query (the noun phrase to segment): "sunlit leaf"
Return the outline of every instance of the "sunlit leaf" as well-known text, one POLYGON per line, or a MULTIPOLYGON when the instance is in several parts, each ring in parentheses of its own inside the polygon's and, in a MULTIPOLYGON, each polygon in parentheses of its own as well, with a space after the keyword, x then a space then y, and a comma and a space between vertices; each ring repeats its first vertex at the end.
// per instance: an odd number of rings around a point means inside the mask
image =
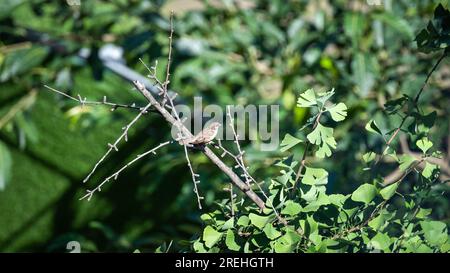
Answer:
POLYGON ((417 140, 416 143, 417 147, 419 147, 422 151, 425 154, 433 145, 433 144, 428 138, 424 137, 424 138, 417 140))
POLYGON ((319 158, 324 158, 326 155, 327 157, 331 155, 331 149, 335 149, 337 144, 333 136, 333 128, 327 127, 324 126, 319 123, 316 127, 311 133, 307 135, 307 139, 308 139, 310 143, 320 146, 316 154, 319 158))
POLYGON ((395 193, 398 187, 398 183, 394 183, 390 185, 389 185, 384 188, 380 190, 380 195, 386 200, 390 199, 395 193))
POLYGON ((242 248, 236 243, 235 236, 235 235, 233 231, 229 229, 226 234, 226 238, 225 242, 226 246, 231 250, 238 251, 242 248))
POLYGON ((280 151, 283 152, 284 152, 290 149, 299 143, 303 142, 302 141, 302 140, 295 137, 289 134, 286 134, 280 145, 281 146, 280 151))
POLYGON ((343 121, 346 118, 347 114, 347 107, 345 104, 341 102, 327 109, 331 115, 332 119, 337 122, 343 121))
POLYGON ((351 199, 357 202, 362 202, 366 204, 370 203, 375 197, 377 193, 377 191, 376 187, 370 184, 363 184, 354 191, 351 196, 351 199))
POLYGON ((204 241, 206 246, 210 248, 214 246, 220 239, 222 235, 222 233, 217 231, 212 227, 210 226, 208 226, 204 229, 203 234, 203 241, 204 241))
POLYGON ((309 89, 304 92, 305 93, 300 94, 300 96, 297 101, 297 106, 300 107, 310 107, 316 105, 317 105, 317 101, 315 93, 313 89, 309 89))

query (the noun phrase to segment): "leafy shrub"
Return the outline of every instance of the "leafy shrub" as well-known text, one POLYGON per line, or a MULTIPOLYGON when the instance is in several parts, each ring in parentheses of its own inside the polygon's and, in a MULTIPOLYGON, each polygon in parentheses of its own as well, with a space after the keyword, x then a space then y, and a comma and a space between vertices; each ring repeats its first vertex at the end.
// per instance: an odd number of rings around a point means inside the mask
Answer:
MULTIPOLYGON (((332 161, 332 154, 337 145, 333 128, 326 124, 339 125, 347 116, 347 106, 342 102, 335 104, 330 101, 334 94, 334 90, 320 93, 310 89, 299 94, 296 107, 311 109, 312 116, 304 127, 299 130, 303 133, 302 139, 287 134, 281 144, 281 151, 285 152, 297 145, 303 145, 303 157, 300 162, 291 156, 285 157, 274 165, 280 170, 280 175, 274 178, 265 180, 269 194, 266 203, 267 208, 261 212, 257 207, 242 200, 226 199, 218 202, 219 209, 201 216, 205 225, 202 235, 192 243, 193 250, 197 252, 241 251, 248 252, 450 252, 450 243, 447 225, 443 222, 430 220, 429 216, 432 211, 423 207, 425 201, 433 198, 441 193, 432 190, 441 184, 439 177, 439 168, 431 159, 441 159, 441 153, 433 149, 429 134, 434 122, 433 113, 423 113, 418 104, 423 87, 414 99, 407 95, 385 103, 386 114, 401 116, 400 126, 384 134, 374 120, 370 120, 365 127, 367 132, 385 140, 386 148, 379 154, 373 151, 366 151, 354 166, 359 166, 361 162, 367 166, 361 180, 361 185, 349 194, 328 194, 326 187, 329 177, 327 170, 310 164, 305 164, 304 158, 311 153, 318 158, 328 158, 332 161), (422 153, 397 155, 395 148, 391 146, 392 141, 404 127, 422 153), (377 164, 385 157, 391 157, 397 164, 403 175, 389 183, 377 174, 377 164), (399 192, 400 184, 410 183, 408 192, 399 192), (410 173, 415 173, 417 180, 411 178, 410 173), (422 168, 416 168, 421 164, 422 168)), ((430 74, 448 53, 448 20, 450 13, 439 4, 435 12, 436 26, 431 23, 417 37, 419 48, 428 52, 443 49, 444 53, 430 74)))

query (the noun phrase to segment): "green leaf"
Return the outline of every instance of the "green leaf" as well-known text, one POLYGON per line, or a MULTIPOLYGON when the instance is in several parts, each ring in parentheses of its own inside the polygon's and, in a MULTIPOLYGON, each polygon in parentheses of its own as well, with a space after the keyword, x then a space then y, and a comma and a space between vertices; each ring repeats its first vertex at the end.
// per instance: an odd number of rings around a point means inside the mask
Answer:
POLYGON ((309 89, 304 92, 305 93, 300 94, 300 96, 297 101, 297 106, 300 107, 310 107, 316 105, 317 105, 317 101, 315 93, 313 89, 309 89))
POLYGON ((283 152, 284 152, 290 149, 299 143, 303 142, 302 141, 302 140, 295 137, 289 134, 286 134, 284 138, 281 143, 281 147, 280 151, 283 152))
POLYGON ((385 224, 386 220, 386 216, 382 213, 376 217, 370 221, 369 222, 368 224, 372 229, 377 230, 378 230, 385 224))
POLYGON ((241 247, 237 244, 235 240, 235 236, 234 232, 230 229, 228 230, 227 231, 226 238, 225 242, 228 249, 235 251, 239 251, 241 247))
POLYGON ((287 200, 289 201, 286 201, 284 209, 280 212, 283 214, 287 215, 294 216, 301 212, 302 208, 301 205, 291 200, 287 200))
POLYGON ((204 241, 206 246, 210 248, 214 246, 220 239, 222 237, 222 233, 217 231, 212 227, 211 226, 207 226, 204 230, 203 235, 203 241, 204 241))
POLYGON ((249 217, 245 215, 242 216, 238 219, 237 224, 239 226, 245 227, 249 225, 250 221, 249 217))
POLYGON ((432 178, 434 171, 438 169, 437 165, 432 164, 428 162, 425 162, 425 166, 421 173, 425 178, 430 179, 432 178))
POLYGON ((4 190, 6 186, 10 179, 11 175, 12 163, 12 159, 11 155, 7 146, 0 142, 0 191, 4 190))
POLYGON ((327 108, 327 110, 331 115, 331 116, 334 121, 339 122, 345 120, 345 119, 347 115, 347 106, 343 103, 342 102, 329 108, 327 108))
POLYGON ((232 229, 234 226, 234 219, 233 217, 229 219, 222 225, 221 230, 225 230, 232 229))
POLYGON ((383 233, 377 233, 371 240, 370 242, 371 244, 375 249, 384 250, 388 249, 391 244, 391 241, 389 236, 383 233))
POLYGON ((319 193, 316 200, 312 200, 307 206, 302 209, 303 212, 308 212, 317 211, 321 206, 330 204, 330 201, 328 196, 323 192, 319 192, 319 193))
POLYGON ((403 171, 407 170, 416 160, 417 159, 413 156, 408 154, 405 154, 399 157, 400 163, 400 164, 399 168, 403 171))
POLYGON ((270 218, 271 217, 265 216, 260 216, 250 212, 249 217, 251 224, 255 226, 260 229, 264 229, 262 228, 269 222, 270 218))
POLYGON ((207 251, 204 246, 203 243, 198 240, 193 243, 194 252, 195 251, 197 253, 207 253, 207 251))
POLYGON ((351 198, 354 201, 358 202, 362 202, 366 204, 370 203, 375 197, 377 193, 377 191, 376 187, 370 184, 364 184, 359 187, 352 193, 351 198))
POLYGON ((389 115, 395 114, 396 113, 404 106, 407 101, 408 103, 408 97, 404 95, 405 96, 399 97, 401 98, 393 99, 388 101, 384 104, 385 110, 389 115))
POLYGON ((378 134, 382 136, 383 135, 381 131, 375 121, 376 120, 371 120, 366 124, 365 128, 366 130, 372 133, 378 134))
POLYGON ((306 170, 302 180, 302 183, 308 185, 317 185, 315 186, 322 185, 326 185, 328 182, 328 173, 325 169, 317 168, 305 167, 306 170))
POLYGON ((387 200, 391 198, 395 193, 398 187, 398 183, 394 183, 380 190, 380 193, 383 198, 383 199, 387 200))
POLYGON ((368 152, 363 155, 363 159, 365 163, 369 163, 375 159, 376 155, 376 153, 372 152, 368 152))
POLYGON ((433 143, 427 138, 425 137, 421 139, 416 141, 416 145, 421 149, 424 154, 433 146, 433 143))
POLYGON ((332 194, 328 196, 330 203, 340 208, 344 205, 344 202, 348 199, 349 195, 337 194, 332 194))
POLYGON ((424 219, 429 215, 431 214, 432 210, 433 209, 428 209, 420 208, 417 214, 416 213, 416 218, 420 219, 424 219))
POLYGON ((439 246, 447 242, 448 239, 447 228, 446 224, 442 222, 438 221, 421 221, 420 224, 421 227, 424 232, 425 239, 431 244, 437 246, 439 246))
POLYGON ((335 149, 337 144, 333 136, 333 128, 322 126, 319 122, 317 126, 310 134, 307 135, 307 139, 308 139, 310 143, 320 146, 316 153, 316 157, 323 158, 327 155, 327 157, 331 155, 331 148, 335 149))
POLYGON ((263 230, 268 239, 273 240, 281 236, 282 234, 281 232, 276 229, 276 228, 272 226, 273 225, 269 223, 267 224, 266 224, 263 230))

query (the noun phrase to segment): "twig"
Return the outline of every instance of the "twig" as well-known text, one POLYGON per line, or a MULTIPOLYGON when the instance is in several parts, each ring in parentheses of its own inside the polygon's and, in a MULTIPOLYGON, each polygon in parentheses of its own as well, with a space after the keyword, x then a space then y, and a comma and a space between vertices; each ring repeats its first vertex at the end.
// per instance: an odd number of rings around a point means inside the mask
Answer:
POLYGON ((204 199, 202 196, 200 196, 197 185, 198 184, 201 182, 198 180, 197 181, 197 177, 199 177, 199 174, 196 174, 193 169, 192 166, 191 162, 189 158, 187 147, 187 145, 183 145, 187 164, 190 170, 193 182, 194 188, 194 190, 193 190, 196 195, 198 203, 199 209, 202 209, 201 200, 204 199))
POLYGON ((120 174, 122 172, 131 165, 133 164, 142 158, 150 154, 156 154, 156 150, 157 150, 173 142, 174 141, 167 141, 165 142, 160 144, 152 149, 145 152, 141 154, 137 155, 137 157, 126 164, 117 171, 103 180, 98 186, 91 190, 87 190, 87 194, 86 194, 78 200, 82 200, 87 198, 87 201, 91 201, 90 200, 95 192, 100 192, 103 185, 110 181, 112 179, 116 180, 120 174))
MULTIPOLYGON (((232 131, 234 138, 234 142, 236 146, 238 151, 238 155, 233 157, 237 163, 237 167, 241 168, 243 175, 246 180, 247 185, 250 187, 250 182, 253 181, 257 186, 261 193, 269 204, 272 209, 274 212, 278 220, 285 225, 287 225, 287 221, 283 218, 280 215, 277 211, 275 207, 270 199, 266 194, 258 182, 249 174, 248 169, 245 165, 243 158, 244 151, 242 151, 242 150, 239 143, 239 136, 236 132, 235 128, 234 127, 234 120, 231 114, 230 108, 228 106, 227 108, 227 114, 229 118, 230 124, 229 124, 232 129, 232 131)), ((232 154, 229 151, 228 154, 232 154)))
MULTIPOLYGON (((296 188, 300 177, 301 177, 303 169, 304 169, 305 165, 305 160, 310 146, 310 142, 308 141, 305 147, 304 151, 297 174, 296 175, 294 183, 292 190, 292 194, 294 192, 296 188)), ((312 130, 313 131, 315 130, 318 125, 320 121, 320 118, 323 113, 323 109, 320 109, 319 113, 318 113, 313 125, 312 130)))
POLYGON ((85 97, 83 100, 79 94, 78 93, 78 98, 73 97, 68 94, 56 89, 46 85, 44 85, 44 87, 50 90, 63 96, 79 103, 82 105, 103 105, 110 106, 112 111, 113 111, 118 108, 125 108, 142 111, 144 107, 136 106, 135 103, 128 105, 129 104, 124 104, 108 102, 106 96, 103 97, 103 101, 88 101, 85 97))
POLYGON ((170 25, 169 44, 169 48, 167 64, 166 69, 166 77, 164 83, 164 89, 167 96, 167 88, 169 83, 170 75, 170 67, 172 59, 172 45, 174 29, 173 24, 173 19, 174 13, 172 9, 170 16, 170 25))
POLYGON ((127 126, 123 127, 123 132, 116 140, 113 144, 108 144, 109 148, 105 154, 100 158, 94 166, 90 173, 87 175, 83 181, 83 183, 86 183, 98 167, 112 151, 113 150, 118 151, 118 147, 117 146, 123 138, 126 142, 128 138, 128 131, 139 119, 144 113, 147 113, 147 111, 152 105, 152 103, 149 103, 143 108, 127 126))
MULTIPOLYGON (((166 107, 165 103, 169 102, 169 107, 172 111, 171 116, 175 118, 177 122, 175 124, 180 134, 178 138, 182 140, 191 136, 185 135, 179 126, 182 126, 182 122, 176 109, 173 101, 177 94, 175 92, 175 96, 171 97, 168 92, 168 87, 170 75, 170 65, 172 58, 172 42, 174 29, 173 24, 173 12, 172 10, 170 17, 169 49, 168 58, 168 62, 166 68, 166 77, 163 83, 157 78, 157 63, 150 69, 141 59, 140 61, 142 62, 149 72, 149 77, 155 81, 157 87, 160 91, 159 95, 163 97, 161 104, 162 108, 166 107)), ((200 182, 199 178, 198 180, 199 175, 194 172, 192 166, 191 162, 189 158, 188 148, 188 144, 182 141, 184 148, 185 155, 188 167, 191 173, 193 184, 194 185, 193 190, 196 195, 199 209, 202 209, 201 200, 204 199, 200 194, 197 186, 200 182)))
POLYGON ((231 216, 233 217, 235 216, 234 205, 234 197, 233 186, 234 185, 230 184, 230 192, 231 208, 231 216))
POLYGON ((416 96, 414 100, 415 103, 417 104, 424 89, 426 85, 431 77, 431 76, 437 68, 442 61, 447 55, 445 51, 440 57, 433 67, 429 72, 427 75, 426 79, 425 79, 424 83, 419 91, 416 96))

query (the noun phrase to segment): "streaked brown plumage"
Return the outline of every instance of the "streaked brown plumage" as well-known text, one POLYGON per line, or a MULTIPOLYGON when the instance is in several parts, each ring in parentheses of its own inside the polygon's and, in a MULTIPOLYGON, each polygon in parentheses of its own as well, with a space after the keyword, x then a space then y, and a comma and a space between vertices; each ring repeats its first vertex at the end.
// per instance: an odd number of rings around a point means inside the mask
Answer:
POLYGON ((200 132, 196 135, 191 138, 183 140, 178 143, 183 144, 190 144, 194 145, 207 144, 213 140, 216 136, 218 132, 218 130, 221 125, 221 124, 217 122, 212 122, 209 126, 205 128, 200 132))

